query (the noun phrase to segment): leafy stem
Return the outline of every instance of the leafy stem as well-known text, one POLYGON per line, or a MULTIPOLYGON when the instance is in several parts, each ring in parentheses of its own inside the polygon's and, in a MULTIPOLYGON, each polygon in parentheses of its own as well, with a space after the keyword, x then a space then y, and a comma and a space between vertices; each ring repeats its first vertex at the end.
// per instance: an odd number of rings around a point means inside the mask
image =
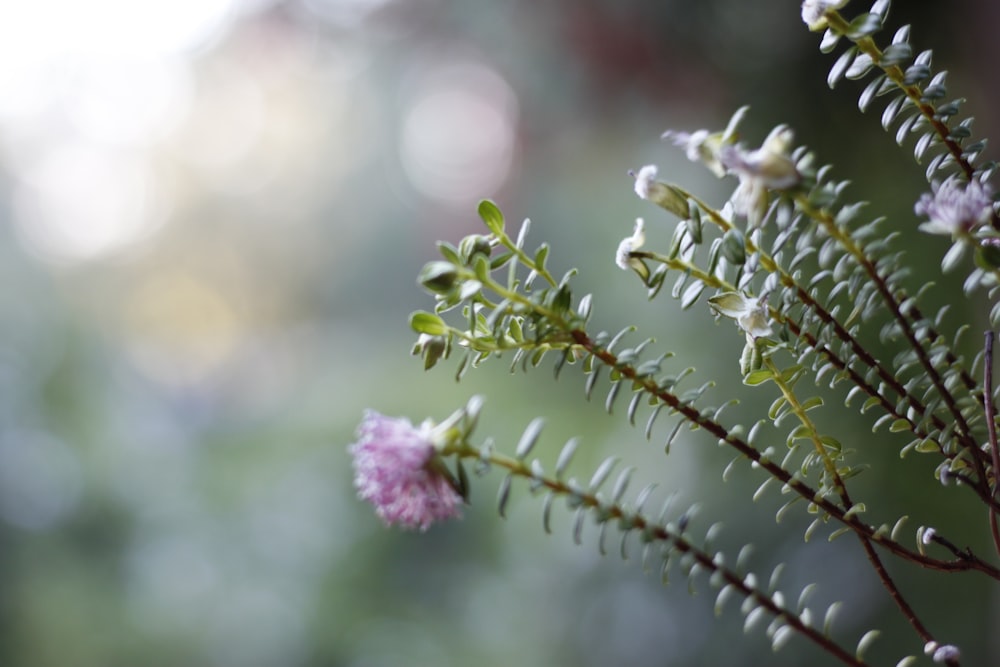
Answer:
MULTIPOLYGON (((828 211, 814 207, 806 195, 800 194, 795 197, 796 204, 802 212, 820 223, 829 235, 837 240, 864 270, 872 281, 910 347, 914 352, 927 375, 958 427, 958 443, 968 450, 975 465, 981 491, 985 490, 986 479, 983 464, 986 455, 975 443, 968 423, 953 395, 945 384, 939 372, 931 361, 923 344, 919 341, 904 312, 900 302, 892 291, 881 273, 851 236, 843 231, 828 211)), ((926 407, 913 396, 911 403, 915 409, 922 413, 926 411, 926 407)), ((936 415, 930 414, 938 429, 945 429, 945 423, 936 415)), ((899 381, 889 374, 895 386, 899 386, 899 381)))
MULTIPOLYGON (((840 497, 846 511, 845 515, 849 516, 859 509, 863 510, 863 505, 854 505, 834 460, 828 450, 828 444, 820 434, 815 424, 809 416, 807 409, 798 399, 791 385, 794 379, 790 381, 775 365, 770 356, 765 356, 763 360, 764 367, 770 371, 772 378, 801 425, 801 433, 812 442, 816 452, 822 461, 827 474, 835 490, 840 497)), ((912 608, 902 595, 885 568, 869 537, 858 533, 857 535, 869 560, 890 596, 908 621, 925 643, 934 641, 933 637, 916 615, 912 608)))
MULTIPOLYGON (((918 81, 910 82, 907 77, 907 72, 902 69, 895 59, 887 59, 885 51, 878 46, 870 34, 856 34, 848 21, 835 10, 827 10, 825 15, 829 28, 834 34, 845 37, 854 43, 858 50, 867 56, 905 96, 907 101, 920 113, 923 121, 931 127, 937 139, 946 149, 950 157, 959 168, 967 181, 972 181, 976 176, 977 171, 956 138, 956 134, 945 122, 946 116, 942 115, 929 101, 928 91, 923 88, 918 81)), ((994 210, 991 216, 991 223, 994 229, 1000 230, 1000 218, 994 210)))
MULTIPOLYGON (((839 645, 824 633, 814 628, 797 613, 785 607, 782 601, 756 585, 756 577, 741 574, 725 565, 719 556, 699 547, 683 534, 684 522, 676 527, 652 522, 639 511, 630 509, 622 504, 605 500, 598 493, 584 490, 572 481, 566 482, 559 478, 545 475, 537 461, 531 465, 520 459, 498 453, 489 448, 478 448, 463 440, 452 444, 442 451, 443 455, 454 455, 461 459, 472 459, 505 469, 510 476, 522 478, 529 481, 535 490, 544 489, 551 494, 567 498, 571 505, 591 511, 602 524, 613 520, 623 532, 637 531, 645 543, 660 542, 676 553, 692 558, 697 565, 711 574, 721 588, 727 588, 752 601, 755 608, 763 609, 784 627, 790 628, 846 665, 864 667, 867 663, 839 645)), ((777 643, 779 627, 773 635, 777 643)), ((502 491, 501 502, 505 499, 502 491)))
MULTIPOLYGON (((978 570, 1000 581, 1000 570, 977 557, 968 549, 963 550, 944 540, 937 541, 955 556, 955 560, 940 560, 906 548, 890 537, 888 527, 875 528, 861 521, 856 512, 852 513, 810 486, 742 438, 671 391, 654 377, 655 367, 641 371, 635 366, 610 352, 614 341, 603 346, 590 337, 581 325, 587 318, 571 310, 553 305, 552 295, 568 291, 565 285, 529 294, 519 292, 516 283, 510 287, 493 279, 484 258, 480 258, 475 271, 462 267, 455 267, 458 281, 477 281, 481 287, 469 299, 482 299, 482 290, 492 291, 500 298, 496 310, 485 320, 499 322, 504 318, 524 318, 530 326, 521 333, 524 344, 518 344, 519 351, 544 349, 563 350, 565 359, 588 355, 612 370, 616 382, 629 379, 635 388, 656 399, 658 403, 681 415, 683 419, 730 446, 786 487, 863 538, 872 540, 898 556, 931 569, 946 571, 978 570)), ((480 337, 478 330, 461 331, 442 323, 436 334, 446 334, 465 340, 483 357, 502 352, 513 346, 495 336, 486 328, 480 337)))

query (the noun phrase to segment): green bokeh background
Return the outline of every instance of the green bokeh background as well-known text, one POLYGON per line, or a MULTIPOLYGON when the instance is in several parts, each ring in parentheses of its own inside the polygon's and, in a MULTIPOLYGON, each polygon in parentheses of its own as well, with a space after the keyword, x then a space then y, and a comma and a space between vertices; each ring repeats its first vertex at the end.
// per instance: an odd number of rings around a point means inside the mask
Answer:
MULTIPOLYGON (((248 4, 229 14, 214 39, 171 60, 190 84, 171 128, 134 145, 85 136, 91 155, 125 150, 149 166, 162 220, 148 235, 108 252, 62 256, 33 236, 36 162, 82 138, 71 108, 55 94, 36 116, 1 116, 0 249, 0 665, 163 666, 766 665, 827 664, 800 639, 773 656, 761 630, 743 635, 736 603, 716 620, 707 583, 692 597, 681 577, 665 588, 638 561, 599 556, 593 529, 575 547, 568 515, 558 512, 551 537, 542 532, 540 503, 516 486, 506 521, 495 516, 496 475, 475 480, 466 519, 419 534, 385 529, 354 496, 346 447, 365 407, 413 419, 444 418, 475 392, 487 398, 479 432, 509 451, 532 417, 548 418, 538 455, 549 462, 568 437, 583 438, 576 466, 583 478, 609 453, 639 467, 635 488, 654 480, 681 505, 700 502, 697 526, 723 521, 722 548, 755 543, 754 566, 765 572, 785 561, 784 589, 792 594, 817 579, 816 605, 844 600, 837 636, 855 639, 872 626, 883 630, 872 664, 887 664, 921 649, 850 539, 803 544, 804 511, 776 525, 777 494, 749 503, 761 476, 740 467, 725 484, 720 473, 732 456, 699 434, 684 435, 663 455, 669 423, 662 421, 650 442, 625 422, 623 401, 611 417, 584 399, 580 369, 509 374, 505 363, 487 364, 456 385, 451 362, 426 374, 411 355, 407 315, 434 303, 414 283, 421 265, 435 256, 435 242, 480 231, 474 202, 489 195, 513 221, 532 217, 532 243, 550 242, 553 272, 580 267, 575 294, 594 293, 597 329, 636 324, 701 380, 717 380, 710 400, 745 399, 727 418, 751 421, 772 398, 747 394, 736 376, 741 337, 699 306, 683 315, 665 295, 650 304, 636 279, 614 267, 613 252, 639 215, 646 217, 650 247, 668 243, 675 222, 635 197, 627 170, 655 161, 664 176, 721 205, 734 183, 716 180, 657 138, 664 129, 721 128, 737 106, 751 105, 743 133, 753 143, 782 121, 852 184, 849 197, 869 200, 912 260, 914 288, 934 280, 925 312, 949 303, 948 329, 971 324, 962 354, 976 354, 984 304, 964 301, 958 278, 939 279, 942 240, 918 235, 911 205, 926 187, 919 167, 878 127, 878 115, 857 113, 855 83, 831 93, 824 81, 828 65, 791 1, 554 2, 289 0, 248 4), (427 191, 404 158, 408 118, 448 68, 463 63, 489 69, 506 84, 510 168, 483 193, 452 188, 446 198, 427 191)), ((869 419, 834 408, 822 424, 872 461, 855 492, 880 522, 909 513, 911 525, 951 525, 956 541, 986 552, 985 516, 967 495, 932 483, 930 461, 898 458, 898 444, 888 434, 871 435, 869 419)), ((991 6, 969 2, 899 2, 892 23, 912 22, 916 47, 933 48, 955 94, 967 97, 981 133, 997 129, 989 25, 991 6)), ((894 564, 891 572, 934 633, 962 647, 970 666, 1000 661, 998 594, 972 576, 945 577, 894 564)), ((429 127, 441 141, 446 177, 462 169, 446 123, 429 127)), ((143 91, 101 88, 100 95, 129 102, 143 91)), ((480 116, 457 121, 475 138, 480 116)), ((468 167, 487 171, 490 155, 468 167)))

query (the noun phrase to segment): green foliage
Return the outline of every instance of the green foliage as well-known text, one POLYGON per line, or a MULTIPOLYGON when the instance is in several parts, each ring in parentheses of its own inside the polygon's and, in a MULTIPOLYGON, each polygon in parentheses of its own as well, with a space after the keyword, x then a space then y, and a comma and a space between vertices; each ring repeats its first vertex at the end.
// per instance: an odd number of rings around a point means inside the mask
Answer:
MULTIPOLYGON (((529 220, 511 237, 497 204, 484 200, 478 209, 489 235, 471 235, 455 246, 440 244, 442 259, 426 264, 419 280, 436 298, 434 313, 414 312, 410 326, 422 336, 415 349, 429 367, 461 350, 457 376, 494 358, 527 372, 550 357, 557 378, 566 364, 580 364, 587 400, 601 393, 608 414, 625 400, 627 421, 635 426, 644 412, 647 439, 661 415, 675 419, 663 443, 666 452, 682 427, 703 431, 736 456, 723 475, 743 464, 765 475, 752 500, 778 492, 784 501, 775 514, 779 523, 791 510, 813 515, 802 539, 853 534, 882 583, 915 631, 913 650, 934 640, 887 573, 883 560, 891 557, 919 565, 939 575, 963 571, 1000 581, 992 560, 946 538, 945 529, 919 528, 912 547, 901 533, 906 517, 887 516, 852 497, 848 483, 866 470, 865 460, 875 448, 897 447, 901 457, 914 452, 934 461, 934 475, 918 483, 960 482, 953 492, 973 496, 995 527, 997 457, 990 382, 976 379, 989 355, 967 361, 956 349, 966 326, 948 321, 946 307, 928 316, 920 309, 926 281, 915 281, 893 234, 884 233, 884 219, 867 214, 867 203, 846 201, 847 187, 805 147, 791 147, 788 128, 779 127, 754 152, 732 143, 741 109, 724 132, 674 136, 690 155, 717 173, 722 166, 740 177, 738 190, 724 206, 713 206, 680 185, 655 181, 655 167, 638 172, 636 192, 680 219, 665 250, 639 249, 641 225, 619 250, 619 265, 637 274, 651 300, 667 294, 687 311, 706 298, 717 318, 733 319, 744 342, 738 376, 743 385, 766 395, 771 407, 749 430, 722 415, 735 398, 710 403, 715 381, 697 380, 695 369, 670 370, 672 354, 628 325, 615 332, 590 330, 593 297, 573 295, 574 270, 558 278, 548 270, 549 245, 528 252, 529 220), (831 402, 855 407, 882 436, 846 443, 819 420, 831 402), (871 352, 869 331, 895 352, 888 358, 871 352)), ((463 431, 462 445, 446 452, 505 469, 497 504, 503 516, 519 477, 542 499, 543 528, 549 533, 554 503, 562 497, 573 516, 573 539, 580 544, 588 516, 598 527, 598 549, 605 554, 609 533, 618 530, 620 557, 627 559, 634 542, 641 546, 643 567, 658 570, 665 582, 678 569, 694 588, 703 572, 716 593, 716 612, 722 613, 730 597, 741 597, 745 631, 763 626, 775 650, 799 634, 845 664, 860 665, 879 632, 871 629, 849 650, 831 632, 839 603, 815 615, 806 605, 812 586, 801 591, 793 608, 776 589, 777 570, 764 588, 747 568, 750 550, 744 546, 730 569, 725 553, 711 549, 715 525, 700 539, 691 534, 692 511, 646 513, 655 488, 649 485, 627 500, 634 466, 615 473, 620 457, 605 459, 584 484, 567 475, 578 441, 567 442, 549 475, 531 454, 541 434, 541 419, 529 424, 510 458, 467 442, 472 428, 463 431)), ((847 45, 829 70, 831 88, 845 79, 869 80, 858 98, 864 112, 884 100, 881 123, 900 146, 913 139, 912 154, 939 195, 938 179, 983 184, 994 171, 994 163, 975 164, 985 144, 971 141, 971 117, 955 122, 963 100, 946 101, 945 73, 933 74, 930 51, 914 54, 909 27, 899 28, 883 47, 875 40, 886 25, 889 3, 881 0, 849 21, 831 4, 824 9, 823 52, 847 45)), ((995 209, 984 209, 985 216, 956 225, 941 267, 945 272, 969 267, 968 250, 977 257, 964 284, 967 293, 984 287, 992 298, 999 289, 995 209)), ((994 307, 990 321, 1000 321, 1000 308, 994 307)))

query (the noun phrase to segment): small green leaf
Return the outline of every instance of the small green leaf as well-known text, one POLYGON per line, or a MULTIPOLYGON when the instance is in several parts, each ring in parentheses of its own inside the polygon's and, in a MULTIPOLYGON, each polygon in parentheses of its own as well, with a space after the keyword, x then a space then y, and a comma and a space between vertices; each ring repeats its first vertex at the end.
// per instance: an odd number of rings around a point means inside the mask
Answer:
POLYGON ((744 633, 748 632, 768 614, 767 609, 762 606, 754 608, 746 617, 744 624, 744 633))
POLYGON ((822 398, 818 396, 815 396, 810 398, 803 401, 801 407, 804 412, 823 406, 824 402, 822 398))
POLYGON ((745 240, 742 233, 738 230, 734 228, 727 231, 723 237, 722 242, 722 254, 729 262, 735 265, 743 265, 746 261, 745 240))
POLYGON ((555 475, 556 479, 561 480, 566 470, 570 463, 579 443, 578 439, 574 438, 566 442, 559 455, 555 468, 555 475))
POLYGON ((874 396, 867 399, 864 403, 860 411, 862 413, 866 412, 873 407, 881 403, 880 397, 874 396))
POLYGON ((776 652, 782 648, 795 634, 794 629, 788 625, 783 625, 776 630, 771 638, 772 650, 776 652))
POLYGON ((832 541, 841 536, 849 532, 850 532, 851 528, 846 526, 832 532, 828 537, 828 541, 832 542, 832 541))
POLYGON ((1000 247, 991 243, 977 246, 976 256, 975 254, 976 263, 979 267, 989 271, 1000 267, 1000 247))
POLYGON ((909 430, 911 426, 909 419, 901 418, 896 420, 890 425, 889 430, 891 432, 899 432, 909 430))
POLYGON ((410 315, 410 326, 415 332, 434 336, 444 335, 448 332, 448 328, 444 321, 441 317, 425 311, 416 311, 410 315))
POLYGON ((743 383, 748 386, 757 386, 773 379, 773 374, 768 368, 762 368, 751 372, 746 375, 743 380, 743 383))
POLYGON ((522 460, 528 455, 535 445, 544 425, 544 420, 540 418, 536 418, 530 422, 521 437, 515 451, 515 458, 522 460))
POLYGON ((509 501, 511 488, 512 475, 508 474, 504 478, 501 483, 498 493, 498 513, 502 518, 506 518, 506 508, 509 501))
POLYGON ((418 283, 430 291, 437 293, 446 293, 451 291, 458 280, 458 272, 454 265, 448 262, 442 261, 432 261, 425 265, 418 276, 418 283))
POLYGON ((893 66, 900 66, 912 56, 912 48, 909 43, 904 42, 893 44, 886 47, 883 52, 880 62, 880 66, 887 68, 893 66))
POLYGON ((588 486, 590 493, 595 493, 604 482, 620 459, 612 456, 605 459, 597 469, 592 477, 588 486))
POLYGON ((813 435, 813 430, 808 426, 804 424, 801 424, 790 433, 787 438, 787 442, 790 447, 792 443, 797 440, 807 439, 811 439, 813 435))
POLYGON ((504 217, 501 211, 493 201, 485 199, 479 203, 478 210, 478 214, 492 233, 499 237, 503 235, 504 231, 504 217))
POLYGON ((536 269, 542 271, 545 267, 545 262, 549 253, 550 248, 547 244, 543 244, 537 251, 534 260, 536 269))
POLYGON ((847 36, 853 40, 857 40, 875 33, 882 27, 882 19, 879 15, 872 13, 860 14, 850 24, 847 31, 847 36))
POLYGON ((830 636, 832 631, 832 627, 838 613, 842 605, 842 602, 836 601, 829 606, 824 616, 823 632, 825 636, 830 636))
POLYGON ((867 650, 882 633, 878 630, 870 630, 862 636, 857 646, 856 653, 856 657, 860 660, 864 660, 864 655, 867 650))
POLYGON ((832 90, 843 77, 848 68, 851 64, 857 52, 857 47, 851 46, 840 56, 831 68, 827 80, 828 85, 832 90))
POLYGON ((780 395, 772 404, 769 409, 768 416, 772 421, 776 420, 782 410, 787 404, 787 399, 780 395))
POLYGON ((893 541, 898 541, 899 533, 905 523, 908 519, 908 515, 904 515, 897 520, 892 529, 890 535, 890 539, 893 541))

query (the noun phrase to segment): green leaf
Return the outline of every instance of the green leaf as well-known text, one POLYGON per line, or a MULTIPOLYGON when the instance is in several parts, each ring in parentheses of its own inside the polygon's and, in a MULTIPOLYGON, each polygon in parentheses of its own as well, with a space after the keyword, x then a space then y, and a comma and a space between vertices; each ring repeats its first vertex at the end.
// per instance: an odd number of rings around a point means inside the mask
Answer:
POLYGON ((823 635, 830 636, 832 632, 832 627, 836 617, 842 605, 842 602, 836 601, 829 606, 824 616, 823 631, 823 635))
POLYGON ((555 469, 555 478, 561 481, 567 468, 570 463, 579 443, 578 439, 574 438, 566 442, 559 455, 555 469))
POLYGON ((856 653, 856 657, 860 660, 864 660, 864 655, 867 650, 882 633, 878 630, 870 630, 862 636, 857 646, 856 653))
POLYGON ((991 271, 996 268, 1000 267, 1000 247, 991 244, 978 245, 975 258, 977 265, 986 270, 991 271))
POLYGON ((772 421, 776 420, 782 409, 786 407, 787 401, 784 396, 778 396, 770 407, 768 412, 768 416, 772 421))
POLYGON ((829 87, 833 89, 843 77, 848 68, 851 64, 857 52, 857 47, 851 46, 837 59, 831 69, 828 76, 827 81, 829 87))
POLYGON ((535 268, 540 271, 545 269, 545 262, 549 253, 550 248, 547 244, 543 244, 537 251, 535 257, 535 268))
POLYGON ((847 35, 850 39, 855 40, 868 36, 878 31, 882 26, 882 19, 879 15, 872 13, 868 13, 857 16, 850 24, 847 31, 847 35))
POLYGON ((499 515, 503 518, 506 518, 506 508, 509 501, 511 488, 512 474, 506 475, 502 481, 498 491, 498 500, 497 502, 499 515))
POLYGON ((824 405, 824 402, 822 398, 818 396, 814 396, 802 402, 801 409, 805 412, 824 405))
POLYGON ((905 431, 910 429, 910 421, 904 418, 901 418, 896 420, 890 425, 889 430, 891 432, 896 432, 905 431))
POLYGON ((478 214, 492 233, 499 237, 504 234, 504 217, 501 211, 493 201, 485 199, 479 203, 478 210, 478 214))
POLYGON ((813 431, 809 426, 802 424, 795 428, 787 437, 787 442, 790 446, 795 440, 811 439, 813 435, 813 431))
POLYGON ((737 265, 742 265, 746 263, 745 240, 742 233, 738 230, 734 228, 727 231, 723 237, 722 252, 723 256, 732 264, 737 265))
POLYGON ((448 332, 448 328, 443 319, 437 315, 424 311, 416 311, 410 315, 410 326, 415 332, 434 336, 444 335, 448 332))
POLYGON ((874 396, 867 399, 864 403, 860 411, 863 413, 866 412, 873 407, 877 405, 880 405, 881 401, 879 397, 874 396))
POLYGON ((903 42, 887 46, 884 50, 879 64, 883 67, 900 66, 912 56, 912 48, 909 43, 903 42))
POLYGON ((540 418, 536 418, 530 422, 521 437, 515 451, 515 458, 522 460, 531 452, 536 443, 544 425, 544 420, 540 418))
POLYGON ((418 276, 418 283, 430 291, 443 294, 451 291, 454 287, 458 280, 458 272, 454 265, 448 262, 442 261, 432 261, 425 265, 418 276))
POLYGON ((890 535, 890 539, 893 541, 898 541, 899 534, 903 526, 908 519, 908 515, 904 515, 897 520, 892 529, 890 535))
POLYGON ((762 368, 751 372, 746 375, 743 380, 743 383, 748 386, 757 386, 773 379, 773 374, 768 368, 762 368))

